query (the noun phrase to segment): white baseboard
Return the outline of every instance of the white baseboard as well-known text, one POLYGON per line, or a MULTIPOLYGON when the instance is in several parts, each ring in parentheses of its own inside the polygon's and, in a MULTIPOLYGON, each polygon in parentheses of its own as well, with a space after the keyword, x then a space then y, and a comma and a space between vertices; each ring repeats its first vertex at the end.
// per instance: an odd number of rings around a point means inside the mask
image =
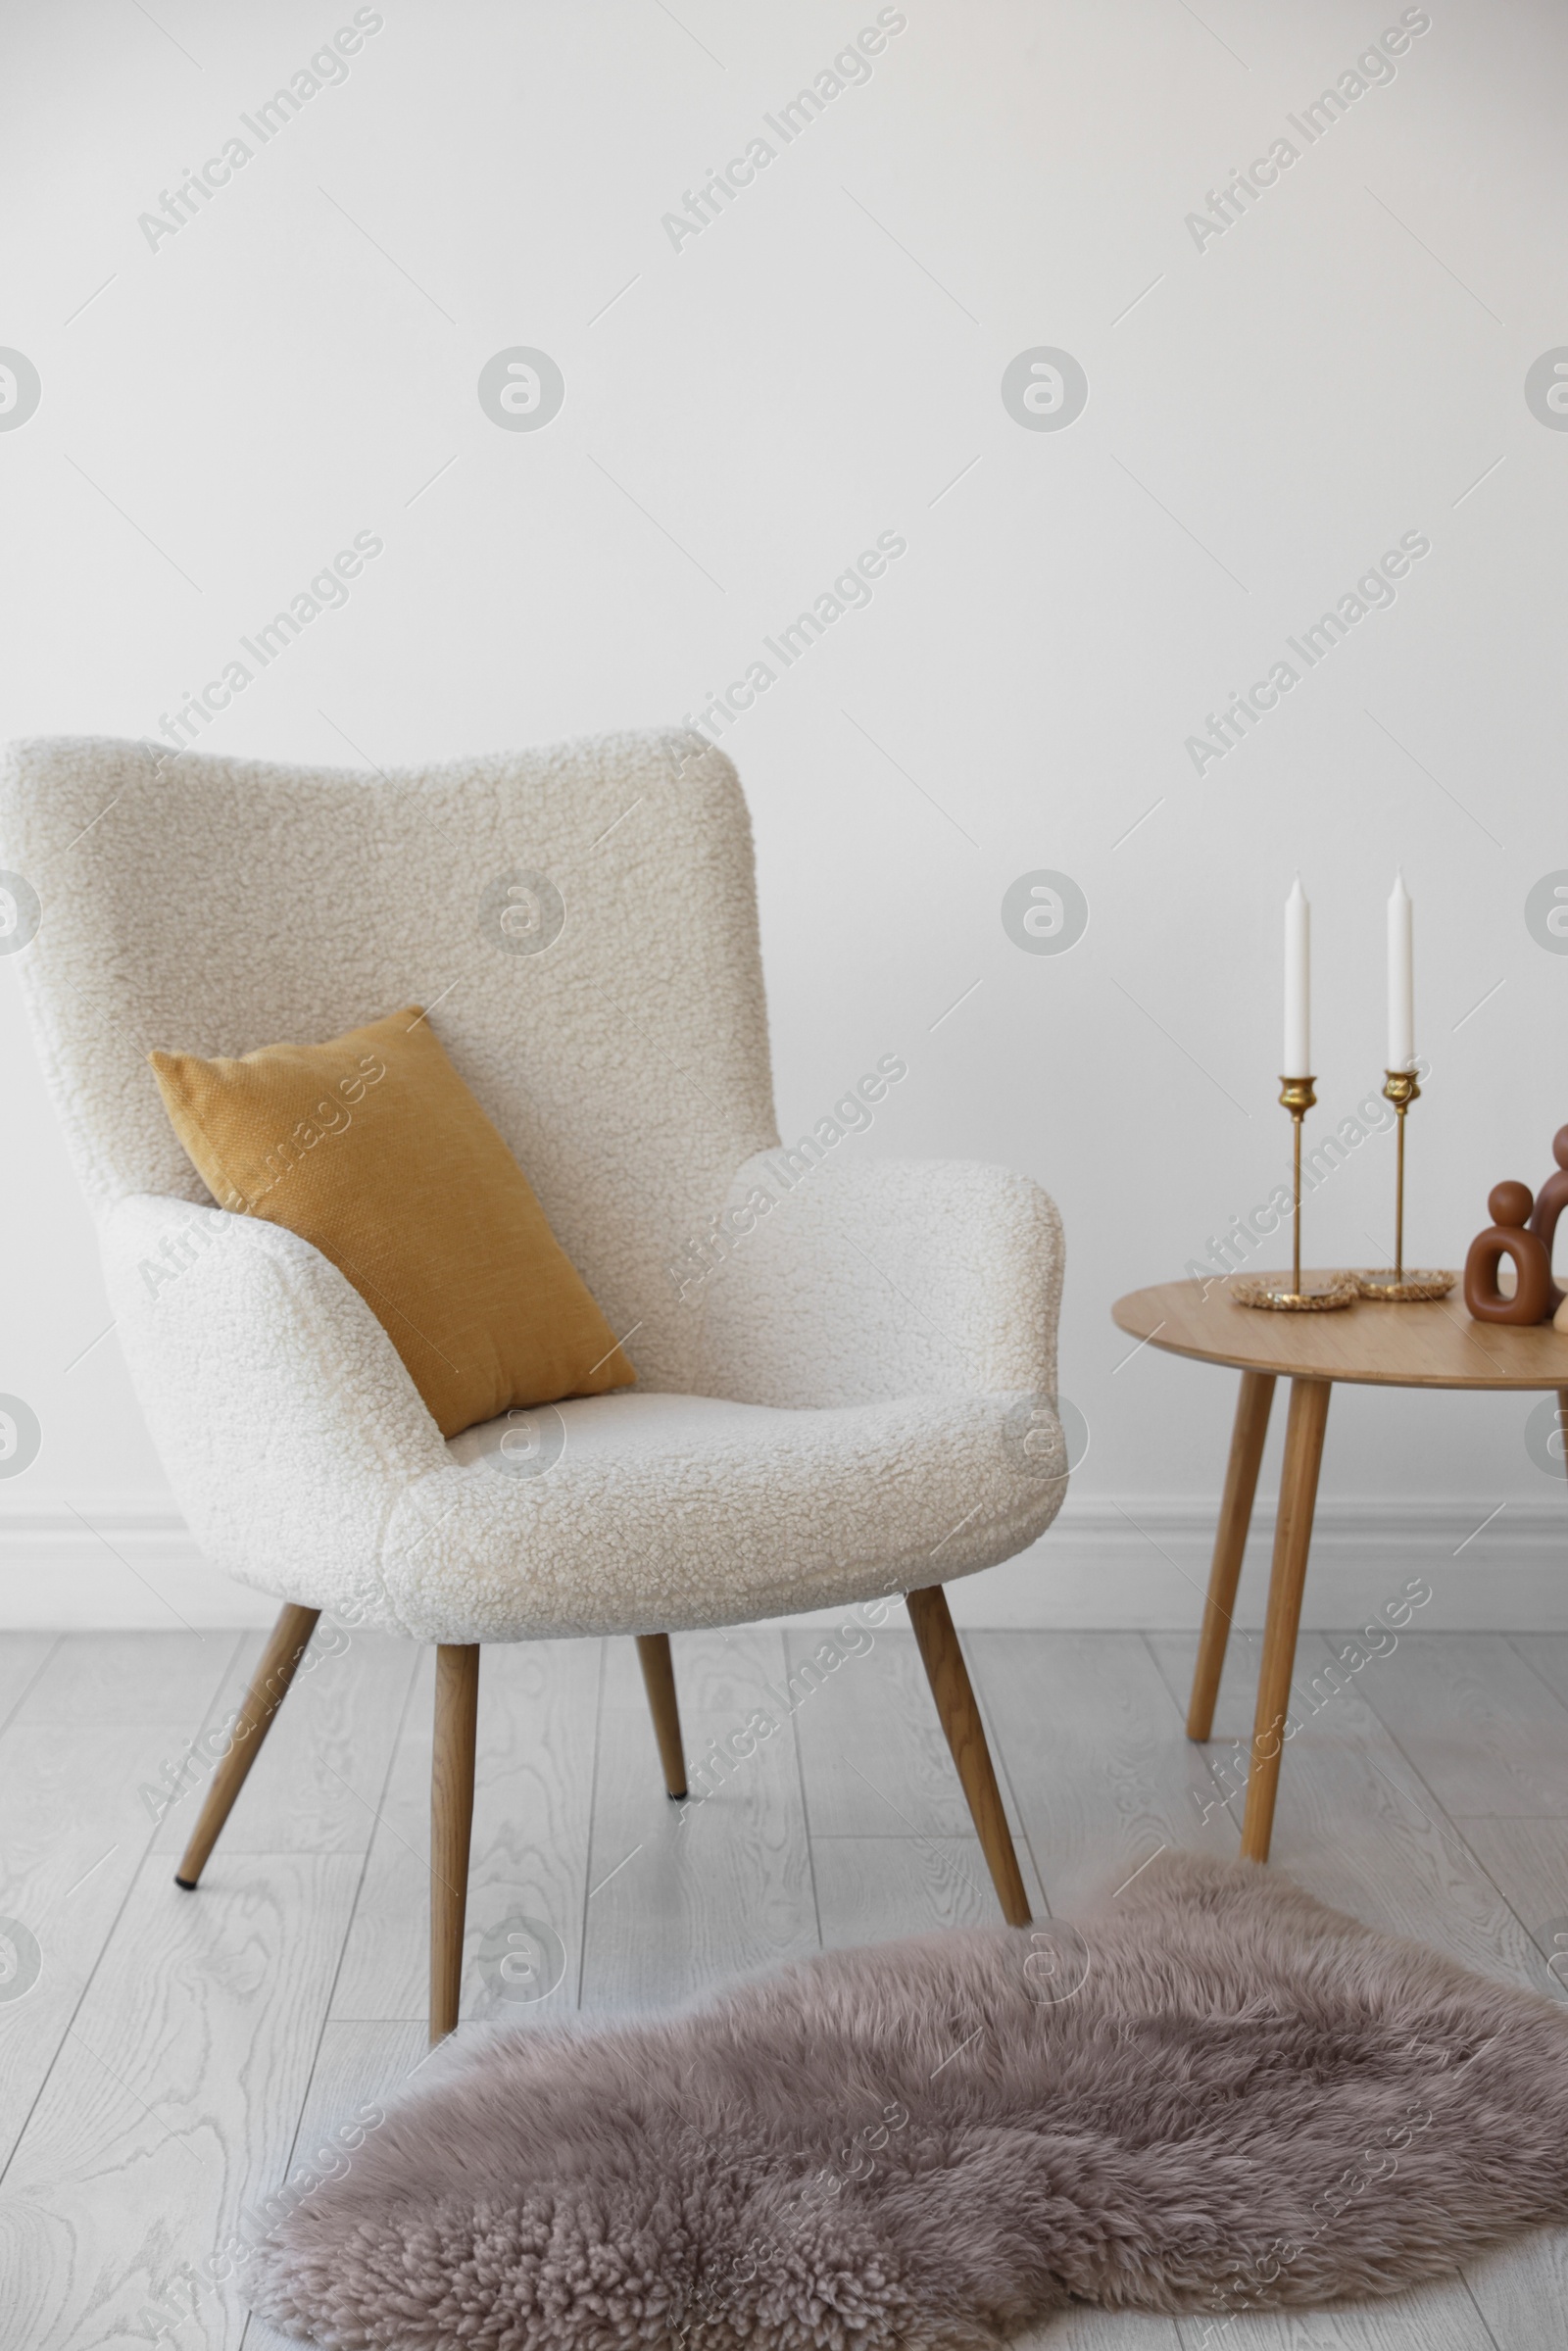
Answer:
MULTIPOLYGON (((1496 1503, 1326 1497, 1317 1508, 1301 1623, 1311 1630, 1354 1629, 1418 1577, 1432 1589, 1417 1620, 1425 1630, 1568 1631, 1568 1498, 1509 1503, 1488 1521, 1496 1503)), ((1100 1500, 1068 1501, 1056 1523, 1030 1552, 949 1590, 953 1615, 960 1626, 1196 1630, 1200 1618, 1214 1534, 1214 1504, 1184 1498, 1117 1505, 1100 1500)), ((1244 1629, 1261 1628, 1265 1617, 1274 1511, 1258 1506, 1233 1617, 1244 1629)))
POLYGON ((168 1630, 259 1627, 272 1623, 279 1603, 211 1569, 172 1503, 138 1496, 31 1494, 24 1498, 0 1495, 0 1630, 168 1630))
MULTIPOLYGON (((1434 1593, 1418 1620, 1425 1629, 1483 1629, 1515 1632, 1568 1629, 1568 1498, 1481 1504, 1326 1497, 1318 1511, 1302 1622, 1314 1630, 1351 1629, 1417 1576, 1434 1593)), ((172 1504, 140 1496, 0 1495, 0 1630, 237 1628, 270 1625, 278 1604, 210 1569, 172 1504)), ((1213 1503, 1183 1497, 1114 1502, 1070 1497, 1056 1523, 1034 1548, 1003 1566, 950 1587, 954 1617, 961 1627, 1005 1629, 1187 1629, 1198 1625, 1213 1532, 1213 1503)), ((1258 1510, 1235 1614, 1237 1623, 1253 1629, 1263 1623, 1272 1515, 1258 1510)))

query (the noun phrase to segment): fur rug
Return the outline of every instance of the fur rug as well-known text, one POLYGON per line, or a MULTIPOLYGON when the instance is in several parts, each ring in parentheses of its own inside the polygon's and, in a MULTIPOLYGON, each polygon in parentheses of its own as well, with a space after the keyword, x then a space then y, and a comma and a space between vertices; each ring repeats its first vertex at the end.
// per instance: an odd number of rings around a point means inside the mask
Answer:
POLYGON ((494 2041, 393 2110, 352 2162, 280 2223, 259 2254, 258 2312, 332 2350, 484 2351, 972 2351, 1075 2300, 1229 2319, 1252 2308, 1387 2292, 1445 2272, 1517 2230, 1568 2217, 1568 2011, 1332 1913, 1272 1870, 1165 1855, 1076 1927, 953 1932, 819 1957, 676 2017, 606 2030, 534 2031, 494 2041))

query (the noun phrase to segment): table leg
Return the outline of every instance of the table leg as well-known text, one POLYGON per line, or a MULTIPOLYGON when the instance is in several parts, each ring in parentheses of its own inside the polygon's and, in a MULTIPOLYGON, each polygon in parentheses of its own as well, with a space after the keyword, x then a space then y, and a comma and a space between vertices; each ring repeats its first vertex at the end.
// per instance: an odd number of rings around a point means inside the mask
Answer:
POLYGON ((1277 1519, 1269 1600, 1249 1775, 1242 1849, 1244 1858, 1264 1862, 1268 1856, 1292 1678, 1331 1386, 1329 1380, 1293 1378, 1277 1519))
POLYGON ((1274 1375, 1244 1370, 1241 1379, 1227 1474, 1217 1528, 1199 1650, 1187 1723, 1187 1737, 1204 1742, 1210 1735, 1267 1429, 1275 1384, 1274 1375))

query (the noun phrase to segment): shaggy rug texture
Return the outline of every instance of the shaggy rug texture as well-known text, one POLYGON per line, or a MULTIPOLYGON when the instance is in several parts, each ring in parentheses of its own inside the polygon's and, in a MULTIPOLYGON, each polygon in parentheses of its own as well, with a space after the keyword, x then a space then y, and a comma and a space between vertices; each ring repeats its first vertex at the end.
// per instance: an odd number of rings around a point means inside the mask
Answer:
POLYGON ((254 2304, 270 2320, 323 2346, 588 2351, 971 2351, 1075 2301, 1232 2318, 1253 2308, 1388 2292, 1446 2271, 1516 2230, 1568 2217, 1568 2008, 1469 1973, 1328 1910, 1271 1870, 1167 1854, 1077 1925, 956 1932, 822 1956, 675 2017, 605 2031, 540 2031, 497 2040, 393 2110, 341 2175, 291 2212, 262 2248, 254 2304))

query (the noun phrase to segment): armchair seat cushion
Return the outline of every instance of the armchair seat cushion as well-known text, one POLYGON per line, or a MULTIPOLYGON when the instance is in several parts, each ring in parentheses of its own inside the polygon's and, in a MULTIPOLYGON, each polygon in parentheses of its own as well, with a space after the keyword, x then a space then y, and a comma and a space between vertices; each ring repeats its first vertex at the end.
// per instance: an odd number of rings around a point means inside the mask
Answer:
POLYGON ((627 1393, 579 1399, 476 1427, 446 1444, 450 1466, 409 1486, 387 1533, 382 1572, 402 1629, 426 1639, 464 1641, 672 1630, 834 1605, 943 1582, 1002 1561, 1034 1541, 1054 1516, 1065 1489, 1065 1462, 1056 1416, 1037 1398, 946 1392, 837 1409, 785 1409, 670 1393, 627 1393))

